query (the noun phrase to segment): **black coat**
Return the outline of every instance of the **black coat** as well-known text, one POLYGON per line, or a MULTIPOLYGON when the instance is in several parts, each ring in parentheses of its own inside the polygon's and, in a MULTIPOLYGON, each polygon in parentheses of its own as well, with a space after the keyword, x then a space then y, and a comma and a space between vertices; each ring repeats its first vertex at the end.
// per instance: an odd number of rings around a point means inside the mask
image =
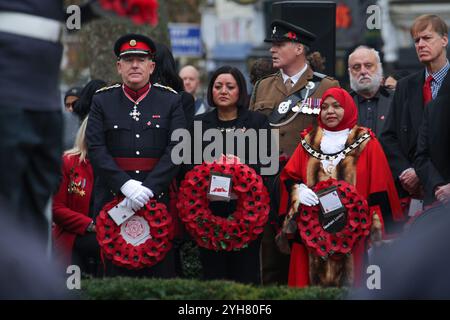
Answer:
MULTIPOLYGON (((424 106, 423 105, 423 95, 422 90, 425 80, 424 69, 400 80, 398 83, 384 128, 380 137, 380 141, 386 154, 394 178, 398 183, 398 178, 401 173, 408 168, 413 167, 417 146, 417 142, 419 129, 422 123, 424 106)), ((450 72, 448 72, 444 80, 438 93, 439 97, 450 90, 450 72)))
MULTIPOLYGON (((379 137, 384 127, 388 113, 389 113, 389 109, 391 105, 394 92, 384 87, 380 87, 378 97, 376 119, 376 124, 375 128, 371 127, 370 129, 375 133, 377 137, 379 137)), ((356 105, 358 109, 358 124, 361 125, 361 118, 360 120, 361 110, 362 106, 360 105, 359 96, 355 91, 351 91, 350 94, 353 98, 356 105)))
MULTIPOLYGON (((255 129, 258 134, 258 129, 267 129, 269 133, 270 133, 270 126, 267 116, 261 113, 247 110, 249 109, 241 108, 238 112, 238 117, 235 126, 236 129, 255 129)), ((217 109, 213 109, 212 111, 198 115, 194 117, 194 122, 199 121, 202 125, 202 136, 209 129, 216 129, 220 126, 218 116, 217 109)), ((245 151, 246 158, 240 160, 243 162, 254 168, 259 174, 260 168, 260 160, 258 155, 256 164, 250 164, 250 160, 249 153, 251 149, 247 141, 246 140, 245 151)), ((212 142, 207 141, 202 141, 202 152, 207 145, 212 142)), ((224 133, 223 145, 224 154, 226 149, 226 141, 224 133)), ((268 139, 266 143, 270 143, 270 134, 267 135, 268 139)), ((191 126, 191 136, 194 136, 193 128, 191 126)), ((238 155, 235 145, 234 155, 238 155)), ((193 145, 200 142, 201 141, 194 141, 193 145)), ((255 149, 257 150, 259 156, 259 146, 255 149)), ((196 153, 195 147, 192 154, 196 153)), ((270 144, 268 144, 269 150, 270 153, 270 144)), ((216 157, 221 155, 215 155, 216 157)))
MULTIPOLYGON (((217 109, 213 109, 212 111, 195 116, 194 121, 194 125, 200 122, 202 126, 201 137, 194 134, 194 127, 191 128, 191 136, 195 139, 192 144, 192 150, 191 154, 194 158, 194 153, 201 150, 202 154, 205 149, 211 142, 200 140, 207 129, 216 129, 220 128, 217 109), (193 145, 201 143, 201 149, 197 147, 197 148, 193 145)), ((270 132, 270 126, 267 116, 261 113, 250 111, 245 108, 238 109, 238 115, 237 120, 234 126, 235 130, 244 129, 255 129, 257 134, 259 129, 267 129, 269 134, 270 132)), ((245 151, 245 159, 239 159, 244 163, 250 166, 260 175, 261 163, 259 156, 259 143, 257 144, 256 149, 250 146, 246 138, 245 151), (250 153, 252 149, 257 152, 256 163, 250 163, 250 153)), ((236 201, 233 200, 229 202, 214 201, 210 203, 210 209, 218 215, 225 217, 229 215, 236 210, 236 201)), ((183 167, 183 174, 192 169, 197 164, 188 164, 183 167)), ((226 131, 222 132, 223 140, 223 153, 226 154, 226 131)), ((233 154, 238 155, 236 143, 233 154)), ((270 135, 268 134, 267 143, 270 142, 270 135)), ((220 156, 220 154, 214 154, 215 159, 220 156)), ((271 152, 270 144, 267 152, 271 152)))
POLYGON ((193 118, 194 120, 195 108, 195 102, 194 97, 190 94, 184 91, 182 91, 178 93, 181 97, 183 109, 185 115, 186 121, 186 127, 189 128, 192 126, 193 118))
POLYGON ((443 95, 438 97, 427 105, 424 112, 424 119, 419 134, 416 158, 415 164, 415 168, 424 187, 425 191, 425 203, 431 203, 434 199, 434 191, 437 186, 450 183, 450 91, 447 95, 443 95))
POLYGON ((122 185, 130 179, 141 181, 143 185, 152 190, 156 199, 167 201, 167 188, 177 172, 177 168, 171 160, 171 150, 177 142, 170 141, 173 130, 186 127, 180 95, 163 88, 153 85, 149 93, 139 104, 138 108, 140 112, 139 121, 135 121, 129 114, 135 105, 124 94, 121 86, 113 86, 94 95, 86 132, 89 157, 94 169, 95 181, 94 192, 95 196, 94 213, 98 212, 104 204, 112 199, 114 195, 119 193, 122 185), (152 171, 123 171, 115 162, 114 157, 127 158, 155 158, 160 159, 152 171))

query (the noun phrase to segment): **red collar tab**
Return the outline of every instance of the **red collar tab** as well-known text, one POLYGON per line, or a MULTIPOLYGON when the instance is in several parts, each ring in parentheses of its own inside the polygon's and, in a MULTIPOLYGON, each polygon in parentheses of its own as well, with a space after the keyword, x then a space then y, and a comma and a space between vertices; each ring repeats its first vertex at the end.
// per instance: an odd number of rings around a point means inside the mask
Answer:
POLYGON ((147 83, 144 87, 136 91, 135 91, 124 84, 124 89, 127 94, 135 101, 136 101, 145 93, 149 90, 149 83, 147 83))

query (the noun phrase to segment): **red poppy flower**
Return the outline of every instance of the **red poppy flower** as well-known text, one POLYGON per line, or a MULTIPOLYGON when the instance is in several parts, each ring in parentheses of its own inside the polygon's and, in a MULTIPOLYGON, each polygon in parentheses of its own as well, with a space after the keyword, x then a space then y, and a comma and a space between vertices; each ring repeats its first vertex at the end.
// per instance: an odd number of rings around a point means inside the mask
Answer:
POLYGON ((316 245, 317 249, 316 249, 315 253, 322 257, 328 257, 329 254, 331 250, 331 245, 328 241, 324 240, 320 240, 322 241, 317 241, 316 245))
POLYGON ((318 235, 316 234, 318 233, 314 232, 313 228, 302 228, 301 232, 300 230, 300 234, 302 238, 302 239, 307 240, 311 240, 318 235))
POLYGON ((113 11, 120 16, 127 16, 131 18, 135 23, 140 24, 148 23, 154 26, 158 23, 158 16, 157 12, 158 8, 158 4, 157 0, 98 0, 103 9, 113 11))
POLYGON ((342 244, 342 239, 335 236, 334 236, 329 239, 330 246, 330 250, 332 250, 334 252, 339 252, 341 248, 342 244))
POLYGON ((293 32, 288 32, 287 35, 288 38, 292 40, 298 39, 297 38, 297 37, 295 33, 293 32))

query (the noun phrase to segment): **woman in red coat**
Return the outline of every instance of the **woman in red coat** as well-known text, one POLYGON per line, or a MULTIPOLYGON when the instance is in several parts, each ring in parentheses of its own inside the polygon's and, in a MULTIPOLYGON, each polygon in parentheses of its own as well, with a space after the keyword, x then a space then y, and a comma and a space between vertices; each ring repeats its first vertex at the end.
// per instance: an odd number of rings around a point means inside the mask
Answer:
POLYGON ((93 267, 93 262, 98 261, 99 249, 96 239, 94 222, 89 213, 91 195, 94 181, 92 168, 87 157, 87 149, 85 139, 85 132, 87 121, 87 117, 82 123, 78 131, 74 147, 64 153, 63 159, 62 178, 58 191, 53 198, 53 220, 55 224, 53 231, 56 258, 66 266, 72 264, 78 264, 84 272, 90 272, 86 268, 93 267))
MULTIPOLYGON (((357 109, 352 98, 343 88, 332 88, 323 93, 318 127, 302 132, 302 142, 297 148, 281 173, 281 197, 280 214, 291 214, 298 211, 298 207, 306 208, 319 205, 318 196, 312 189, 320 182, 331 178, 346 182, 355 187, 358 194, 367 200, 370 216, 373 222, 370 232, 373 240, 381 241, 383 226, 386 221, 395 221, 403 219, 402 212, 388 164, 381 146, 372 132, 368 129, 357 125, 357 109)), ((324 259, 306 245, 309 239, 302 239, 302 233, 296 229, 292 246, 288 285, 302 287, 310 285, 335 286, 357 286, 362 285, 368 241, 367 237, 356 241, 350 254, 332 255, 324 259)))

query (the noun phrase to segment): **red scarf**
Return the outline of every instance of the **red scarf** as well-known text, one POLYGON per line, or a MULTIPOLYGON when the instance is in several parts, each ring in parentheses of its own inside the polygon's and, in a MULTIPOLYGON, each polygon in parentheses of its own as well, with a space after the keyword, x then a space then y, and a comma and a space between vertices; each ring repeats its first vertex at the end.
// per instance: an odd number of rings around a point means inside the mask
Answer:
POLYGON ((346 129, 352 129, 357 123, 358 113, 357 108, 355 104, 353 99, 347 91, 341 88, 334 87, 325 91, 323 95, 321 100, 320 105, 322 105, 326 98, 330 96, 337 100, 341 107, 344 108, 344 115, 340 123, 335 127, 331 128, 327 126, 321 121, 322 109, 319 114, 318 121, 321 128, 331 131, 340 131, 346 129))

